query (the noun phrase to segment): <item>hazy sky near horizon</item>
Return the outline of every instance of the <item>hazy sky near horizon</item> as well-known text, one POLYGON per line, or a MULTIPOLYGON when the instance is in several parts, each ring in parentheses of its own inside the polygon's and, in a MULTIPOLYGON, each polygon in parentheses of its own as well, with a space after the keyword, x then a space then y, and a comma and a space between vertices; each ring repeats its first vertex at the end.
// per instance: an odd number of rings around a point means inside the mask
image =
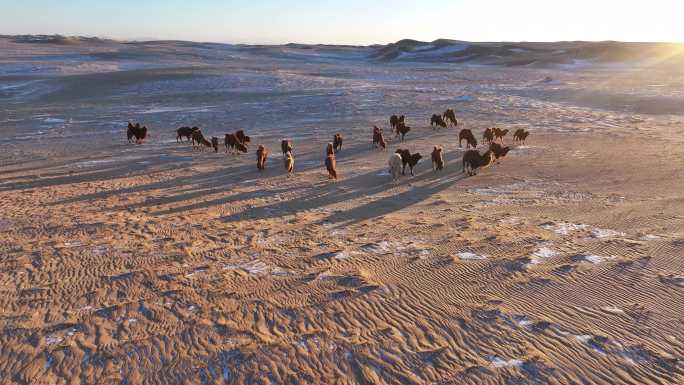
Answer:
POLYGON ((424 0, 420 1, 400 0, 223 0, 137 0, 102 1, 70 0, 38 0, 30 1, 0 0, 0 34, 54 34, 94 36, 121 39, 174 39, 217 42, 266 44, 294 42, 307 43, 362 44, 386 43, 408 38, 430 41, 439 38, 478 41, 532 41, 587 40, 655 41, 684 42, 684 0, 514 0, 424 0))

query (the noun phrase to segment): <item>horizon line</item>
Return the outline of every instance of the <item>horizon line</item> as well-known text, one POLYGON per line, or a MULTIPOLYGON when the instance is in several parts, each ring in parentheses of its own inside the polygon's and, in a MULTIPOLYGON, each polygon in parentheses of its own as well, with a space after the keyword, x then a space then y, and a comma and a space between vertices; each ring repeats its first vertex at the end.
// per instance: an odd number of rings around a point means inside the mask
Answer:
POLYGON ((50 37, 73 38, 93 39, 123 43, 140 43, 163 42, 181 42, 203 44, 215 44, 234 45, 257 46, 278 46, 295 45, 361 47, 385 46, 399 43, 403 41, 412 41, 422 43, 432 43, 440 41, 449 41, 467 43, 480 43, 484 44, 499 43, 517 43, 521 44, 530 43, 615 43, 638 44, 661 44, 684 45, 684 42, 666 41, 659 41, 613 40, 609 39, 599 40, 497 40, 480 41, 474 40, 461 40, 449 38, 438 38, 431 41, 420 40, 411 38, 405 38, 395 41, 384 43, 360 44, 338 43, 309 43, 293 41, 280 43, 247 43, 249 42, 238 43, 226 41, 206 41, 179 39, 147 38, 136 38, 126 39, 92 35, 67 35, 58 33, 48 34, 12 34, 0 33, 0 38, 33 37, 50 37))

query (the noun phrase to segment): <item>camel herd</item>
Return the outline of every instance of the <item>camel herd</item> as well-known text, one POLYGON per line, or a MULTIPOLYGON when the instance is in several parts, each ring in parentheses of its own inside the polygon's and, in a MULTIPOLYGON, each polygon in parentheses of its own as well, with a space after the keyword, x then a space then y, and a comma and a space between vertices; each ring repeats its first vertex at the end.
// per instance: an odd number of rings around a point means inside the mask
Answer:
MULTIPOLYGON (((482 136, 483 143, 489 146, 483 154, 477 151, 478 141, 470 129, 460 129, 458 139, 460 148, 466 142, 466 150, 462 157, 463 172, 470 176, 476 175, 477 170, 497 162, 509 152, 510 147, 502 145, 509 129, 486 128, 482 136)), ((392 180, 396 181, 401 175, 405 175, 407 165, 412 176, 413 169, 423 157, 419 152, 411 153, 409 149, 399 148, 391 155, 388 164, 392 180)), ((176 141, 182 144, 183 138, 192 143, 193 150, 203 151, 208 148, 219 151, 219 137, 207 139, 203 134, 201 128, 184 126, 176 130, 176 141)), ((244 130, 239 130, 234 133, 225 134, 224 139, 225 152, 233 154, 247 153, 251 138, 245 134, 244 130)), ((326 147, 325 165, 330 179, 336 180, 338 176, 336 165, 336 154, 342 150, 343 138, 338 132, 326 147)), ((459 126, 454 109, 447 109, 444 113, 431 115, 430 124, 435 129, 459 126)), ((295 161, 293 143, 289 140, 282 140, 281 145, 284 167, 289 177, 294 173, 295 161)), ((405 137, 412 129, 406 125, 406 116, 392 115, 389 120, 390 126, 396 137, 404 142, 405 137)), ((140 143, 147 137, 148 131, 147 127, 129 122, 127 132, 128 142, 140 143)), ((435 145, 431 154, 432 167, 434 171, 441 171, 445 168, 444 151, 443 146, 435 145)), ((386 150, 387 145, 382 128, 373 125, 371 148, 386 150)), ((257 167, 259 171, 265 170, 269 153, 265 144, 259 144, 256 151, 257 167)), ((513 135, 514 143, 524 144, 530 133, 523 129, 517 129, 513 135)))

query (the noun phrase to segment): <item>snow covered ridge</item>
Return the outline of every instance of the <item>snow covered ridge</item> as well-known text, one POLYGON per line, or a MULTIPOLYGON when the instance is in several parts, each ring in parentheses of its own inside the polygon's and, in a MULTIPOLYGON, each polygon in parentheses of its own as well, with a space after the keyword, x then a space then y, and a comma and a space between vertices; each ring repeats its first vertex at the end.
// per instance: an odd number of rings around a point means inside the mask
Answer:
MULTIPOLYGON (((441 39, 430 42, 424 42, 412 40, 405 40, 379 47, 370 56, 373 60, 386 61, 472 63, 510 66, 543 65, 559 66, 570 69, 580 66, 647 61, 673 51, 675 47, 681 51, 682 45, 659 43, 592 42, 522 42, 518 43, 506 42, 469 42, 441 39)), ((684 53, 673 58, 673 62, 684 63, 684 53)))

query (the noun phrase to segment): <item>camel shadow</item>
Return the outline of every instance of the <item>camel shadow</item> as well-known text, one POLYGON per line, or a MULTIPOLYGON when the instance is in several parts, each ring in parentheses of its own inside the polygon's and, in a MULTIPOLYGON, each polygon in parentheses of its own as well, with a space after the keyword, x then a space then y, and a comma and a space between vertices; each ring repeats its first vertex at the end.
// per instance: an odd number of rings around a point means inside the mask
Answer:
POLYGON ((115 152, 107 156, 78 158, 37 167, 14 168, 6 171, 25 173, 31 171, 37 171, 46 170, 39 177, 24 175, 14 176, 0 180, 0 192, 20 191, 37 188, 54 187, 79 183, 90 182, 109 181, 139 175, 144 175, 151 172, 169 171, 188 164, 187 161, 192 160, 187 155, 163 149, 150 149, 144 146, 136 147, 122 145, 114 148, 115 152), (128 160, 127 156, 135 156, 128 160))
POLYGON ((424 201, 433 195, 450 187, 455 183, 466 177, 461 167, 455 164, 439 172, 435 172, 430 169, 430 162, 422 161, 415 169, 416 177, 403 177, 397 182, 392 182, 389 176, 379 178, 377 169, 370 172, 357 175, 343 179, 338 182, 316 185, 306 189, 292 199, 254 208, 220 218, 225 222, 233 222, 249 219, 270 219, 280 217, 284 215, 321 209, 328 206, 379 194, 396 187, 398 183, 408 182, 411 188, 401 193, 383 197, 377 200, 346 210, 337 210, 321 220, 321 222, 344 225, 354 224, 395 212, 424 201))
POLYGON ((336 228, 357 224, 364 221, 379 217, 401 210, 419 203, 444 190, 466 177, 462 172, 454 173, 453 172, 446 175, 441 175, 439 179, 435 179, 435 174, 427 184, 415 187, 407 191, 358 206, 349 210, 339 213, 333 213, 322 221, 333 224, 338 224, 336 228))
MULTIPOLYGON (((106 199, 113 196, 138 195, 155 192, 153 197, 143 197, 142 201, 121 204, 112 209, 123 210, 152 208, 152 215, 167 215, 228 204, 285 193, 296 198, 250 209, 220 218, 227 222, 250 218, 272 218, 280 215, 318 209, 331 205, 373 196, 394 188, 399 184, 407 183, 411 186, 409 190, 390 197, 384 197, 349 210, 332 213, 325 220, 332 223, 345 222, 353 223, 389 213, 420 202, 460 180, 461 168, 451 161, 442 172, 426 171, 430 168, 429 153, 416 168, 416 176, 401 178, 399 182, 392 183, 389 176, 379 176, 378 171, 385 171, 385 167, 343 178, 339 182, 329 183, 324 180, 324 149, 308 149, 297 156, 296 167, 298 172, 321 170, 321 180, 312 184, 291 186, 287 189, 271 187, 259 192, 240 192, 236 191, 259 180, 265 180, 275 187, 280 183, 270 183, 273 178, 284 178, 279 151, 270 154, 267 170, 257 173, 252 152, 238 156, 193 152, 188 145, 174 147, 164 144, 133 146, 123 144, 115 147, 111 154, 74 160, 67 170, 45 168, 51 174, 42 174, 42 178, 28 180, 17 178, 0 184, 0 191, 19 191, 33 188, 65 185, 87 182, 108 181, 153 173, 171 172, 185 168, 202 167, 209 161, 220 164, 212 169, 174 175, 167 179, 147 183, 113 188, 71 196, 49 203, 53 206, 106 199), (170 204, 181 204, 176 207, 158 207, 170 204), (80 163, 87 163, 87 167, 79 168, 80 163)), ((355 141, 347 144, 337 156, 344 175, 344 163, 370 151, 374 151, 370 142, 355 141)), ((411 146, 413 139, 405 142, 391 141, 392 146, 411 146)), ((455 160, 460 149, 445 155, 448 160, 455 160)), ((394 151, 389 150, 384 153, 388 156, 394 151)))

